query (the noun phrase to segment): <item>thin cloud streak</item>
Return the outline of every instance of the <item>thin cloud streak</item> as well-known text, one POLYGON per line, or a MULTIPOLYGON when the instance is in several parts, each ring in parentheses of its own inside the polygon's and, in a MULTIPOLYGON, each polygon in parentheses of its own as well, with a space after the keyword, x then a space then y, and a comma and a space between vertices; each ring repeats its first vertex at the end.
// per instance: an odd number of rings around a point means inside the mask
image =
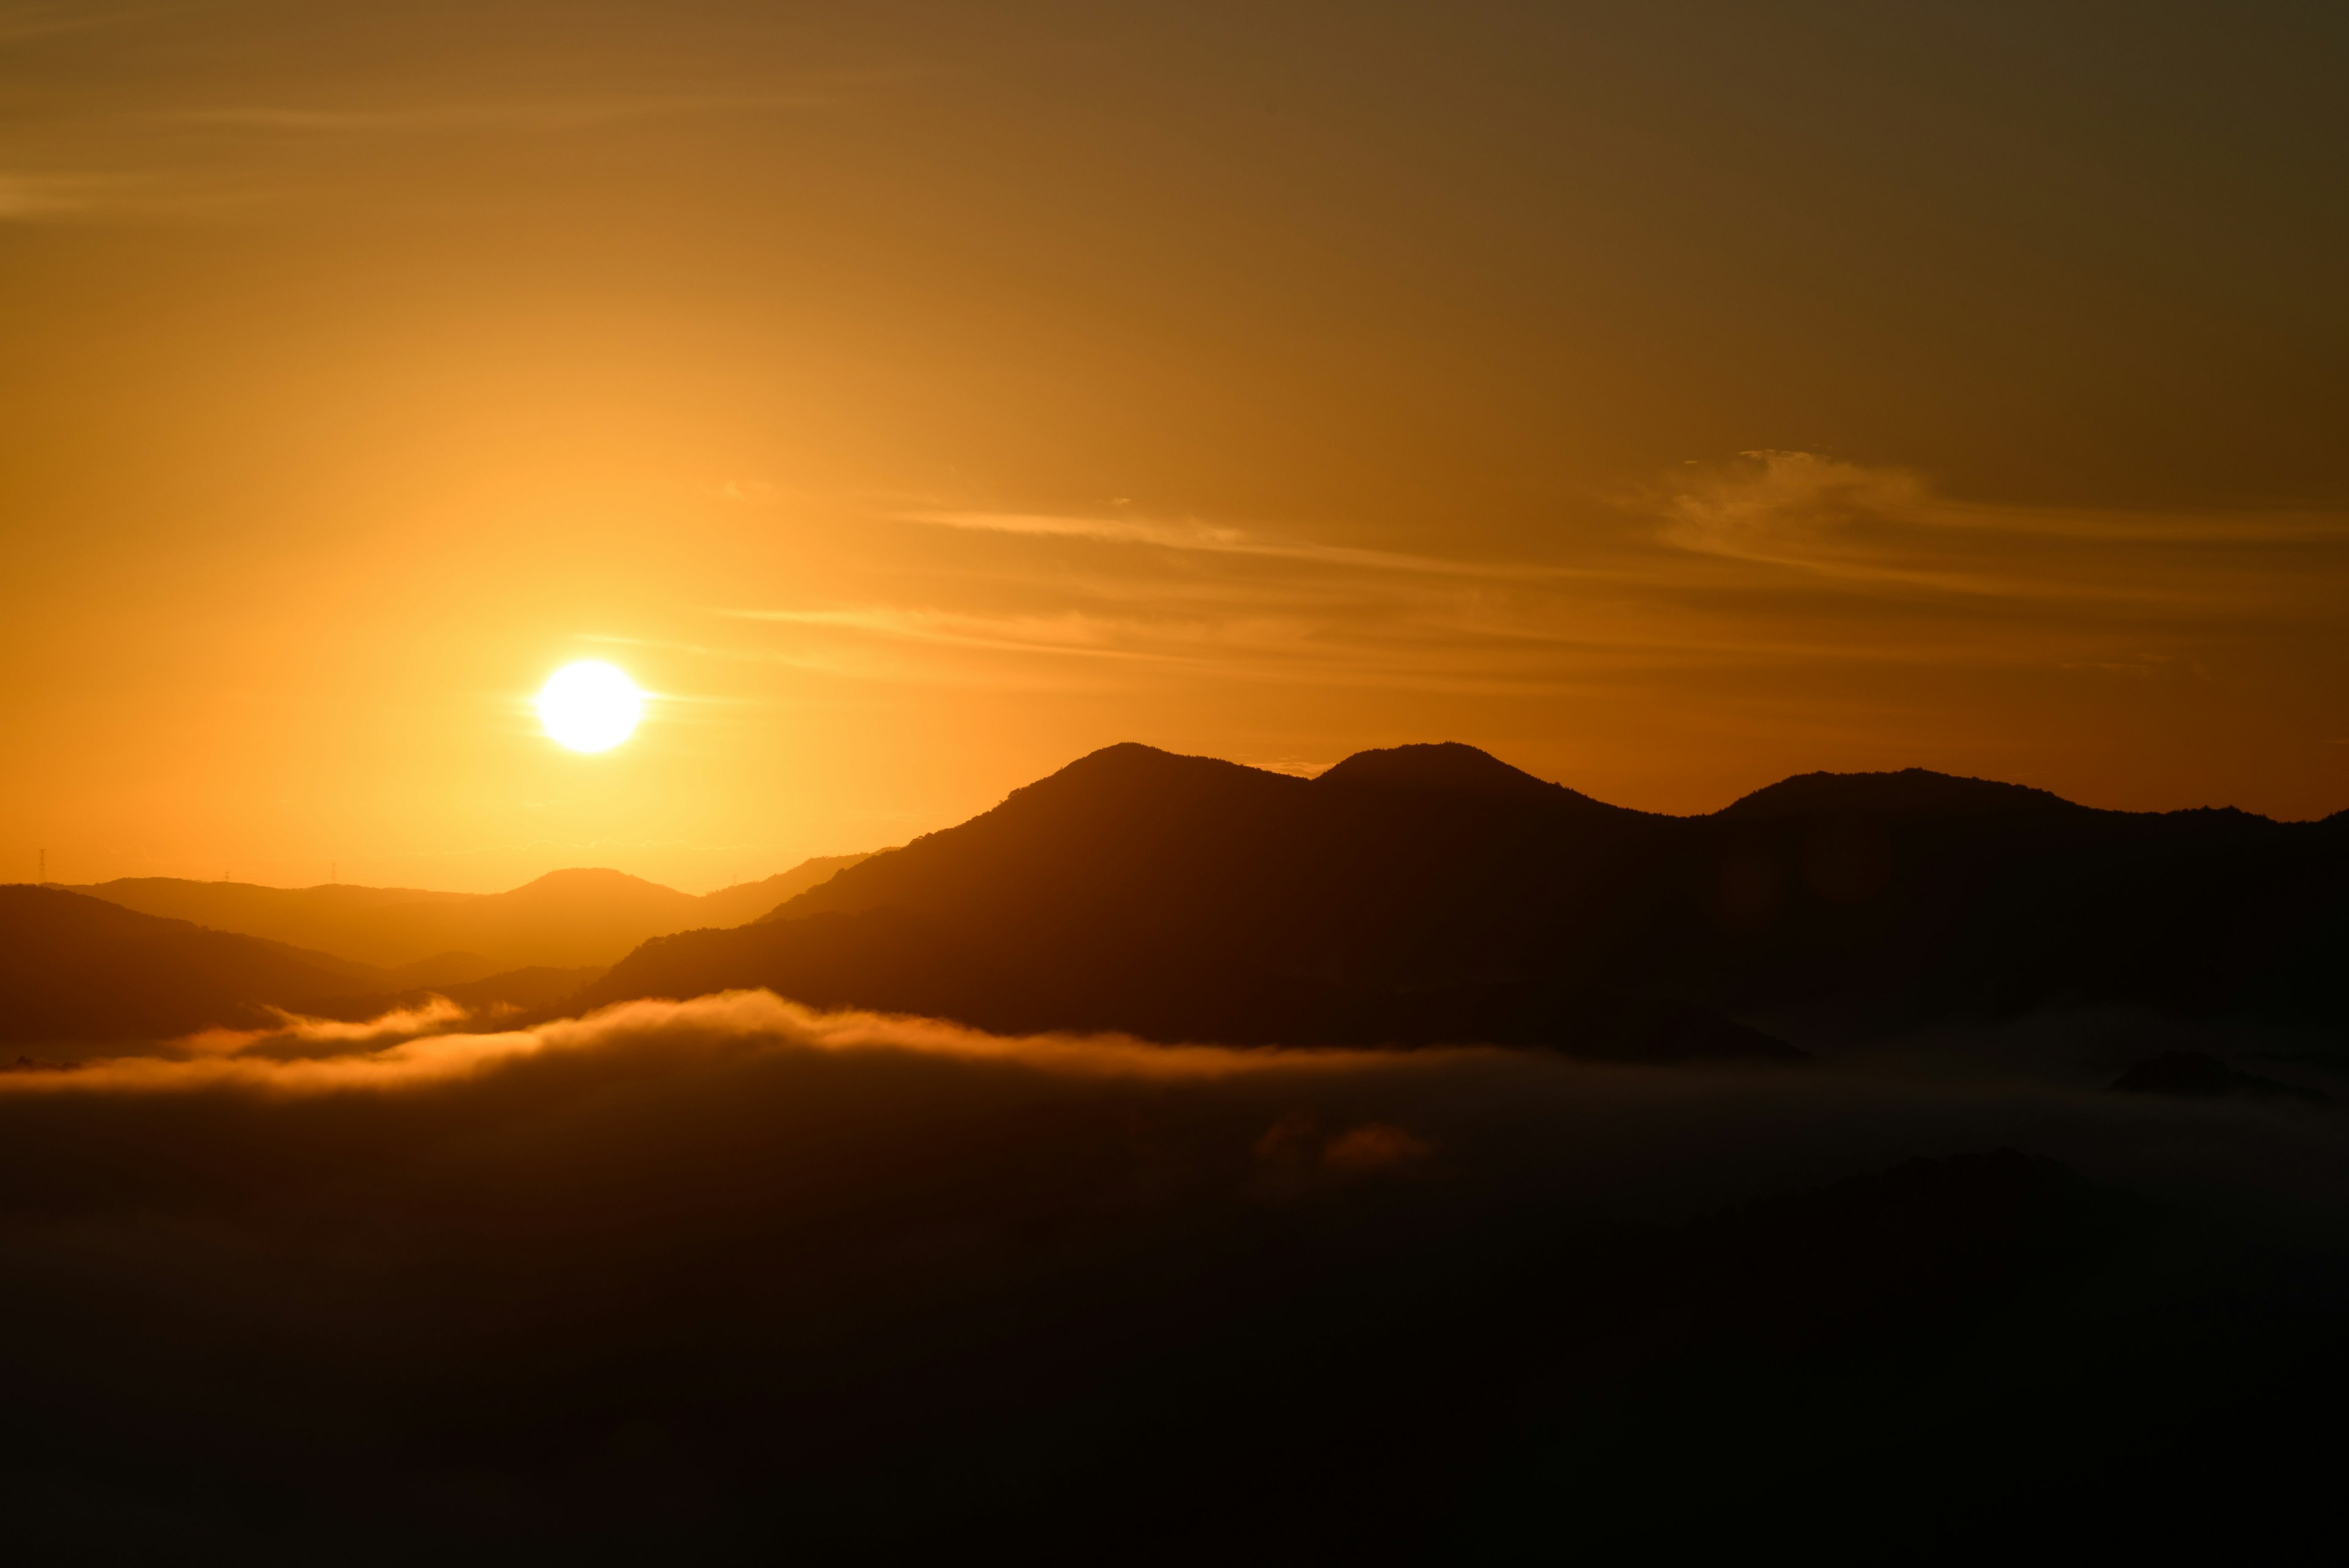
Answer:
POLYGON ((88 5, 40 5, 0 9, 0 46, 94 30, 134 21, 153 14, 152 8, 104 11, 88 5))
POLYGON ((212 218, 252 211, 288 192, 249 180, 151 169, 140 171, 74 172, 0 171, 0 224, 62 226, 99 223, 177 221, 212 218))
POLYGON ((862 632, 882 637, 947 647, 1101 659, 1169 661, 1171 656, 1113 646, 1111 639, 1132 627, 1072 612, 1055 616, 991 617, 875 607, 816 610, 772 610, 730 609, 717 612, 733 618, 862 632))
MULTIPOLYGON (((1534 616, 1521 620, 1424 618, 1382 627, 1383 635, 1345 634, 1305 620, 1174 624, 1143 618, 990 616, 867 606, 823 610, 721 610, 716 614, 769 624, 841 631, 914 644, 1059 658, 1089 659, 1237 671, 1237 659, 1281 659, 1293 665, 1327 665, 1332 677, 1350 672, 1381 683, 1399 678, 1427 677, 1446 656, 1484 659, 1512 652, 1527 658, 1573 653, 1619 668, 1636 662, 1641 668, 1736 660, 1764 652, 1773 658, 1823 660, 1903 659, 2008 663, 2014 655, 1956 637, 1923 646, 1873 645, 1788 637, 1758 643, 1751 637, 1671 635, 1654 629, 1651 619, 1628 615, 1603 628, 1565 629, 1534 616)), ((698 644, 662 642, 657 646, 719 657, 781 657, 698 644)), ((822 659, 800 656, 788 661, 809 668, 827 667, 822 659)))
POLYGON ((36 223, 73 216, 92 209, 107 183, 93 177, 0 171, 0 223, 36 223))
POLYGON ((1600 569, 1521 562, 1479 562, 1307 542, 1269 539, 1236 528, 1195 523, 1055 514, 979 512, 912 512, 895 514, 898 520, 970 531, 1090 541, 1199 553, 1256 556, 1381 572, 1526 581, 1595 580, 1617 575, 1600 569))
MULTIPOLYGON (((2203 682, 2242 640, 2323 616, 2349 586, 2333 562, 2349 519, 2323 512, 2158 514, 1952 501, 1912 471, 1763 451, 1617 496, 1614 514, 1548 535, 1576 561, 1481 560, 1338 546, 1191 518, 901 507, 878 518, 999 541, 996 546, 921 558, 919 596, 903 589, 898 556, 860 592, 777 606, 713 606, 709 613, 775 634, 762 651, 691 645, 708 656, 761 659, 837 678, 972 689, 1176 692, 1185 682, 1523 701, 1620 696, 1665 685, 1731 685, 1750 704, 1803 671, 1889 670, 2203 682)), ((1880 722, 1889 700, 1867 678, 1837 701, 1866 727, 1880 722)))
POLYGON ((1609 543, 1586 563, 1469 560, 1288 540, 1202 522, 1049 514, 931 511, 893 514, 895 519, 975 532, 1257 558, 1406 576, 1465 579, 1513 585, 1618 585, 1630 588, 1772 591, 1779 582, 1703 572, 1699 563, 1797 569, 1860 595, 1900 591, 1951 597, 2080 602, 2208 614, 2224 591, 2247 609, 2301 585, 2251 555, 2328 550, 2349 539, 2349 517, 2322 512, 2185 514, 1954 502, 1938 495, 1913 472, 1895 467, 1867 468, 1801 452, 1752 452, 1734 463, 1623 499, 1624 509, 1653 517, 1661 551, 1609 543))
POLYGON ((299 134, 389 134, 485 129, 558 130, 671 116, 794 109, 822 107, 836 99, 812 94, 711 94, 675 96, 439 104, 391 109, 318 109, 263 106, 181 110, 154 117, 175 125, 299 134))
MULTIPOLYGON (((1086 619, 1082 638, 1039 636, 1066 624, 1066 618, 990 617, 870 607, 825 611, 725 612, 745 619, 854 634, 913 646, 1155 668, 1227 680, 1340 687, 1384 687, 1437 693, 1492 695, 1562 694, 1583 689, 1579 683, 1560 680, 1555 669, 1516 675, 1496 668, 1490 655, 1458 645, 1473 639, 1432 628, 1391 628, 1385 637, 1353 635, 1302 622, 1289 625, 1200 623, 1176 627, 1147 620, 1086 619), (1112 646, 1112 637, 1126 637, 1133 646, 1112 646)), ((874 666, 801 658, 790 660, 801 666, 882 679, 995 686, 1001 677, 975 672, 965 663, 937 667, 874 666)))
POLYGON ((1799 452, 1757 451, 1631 502, 1660 518, 1659 538, 1680 552, 1801 571, 1860 586, 1892 586, 1966 597, 2140 604, 2208 614, 2236 595, 2239 608, 2291 596, 2304 586, 2261 557, 2269 551, 2325 551, 2349 539, 2349 517, 2320 513, 2214 514, 2145 513, 1957 502, 1939 495, 1910 469, 1863 466, 1799 452))
MULTIPOLYGON (((647 90, 629 91, 625 78, 611 78, 613 90, 550 95, 542 78, 455 90, 440 80, 342 85, 332 71, 267 88, 263 101, 203 101, 237 88, 197 88, 201 69, 152 80, 78 74, 58 81, 30 54, 11 64, 23 101, 5 127, 8 143, 0 149, 0 223, 49 223, 222 216, 333 195, 341 185, 335 173, 299 164, 304 143, 581 131, 654 120, 789 114, 837 107, 864 91, 920 74, 909 67, 729 71, 699 89, 647 83, 647 90)), ((64 35, 161 18, 191 24, 182 6, 96 12, 67 6, 0 7, 0 51, 64 35)))

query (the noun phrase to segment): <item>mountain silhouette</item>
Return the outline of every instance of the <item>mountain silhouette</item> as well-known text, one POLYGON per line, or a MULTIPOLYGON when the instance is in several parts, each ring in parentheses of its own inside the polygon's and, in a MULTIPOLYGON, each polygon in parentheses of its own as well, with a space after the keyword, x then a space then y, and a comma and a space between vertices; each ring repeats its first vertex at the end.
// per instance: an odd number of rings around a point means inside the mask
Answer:
POLYGON ((1795 776, 1748 794, 1726 808, 1721 815, 1748 819, 1831 812, 1862 811, 1902 815, 1960 815, 2006 811, 2085 811, 2049 792, 2018 784, 1943 774, 1917 767, 1896 772, 1842 774, 1820 772, 1795 776))
POLYGON ((317 999, 392 989, 387 971, 274 942, 137 913, 111 903, 57 888, 0 885, 0 1038, 12 1042, 91 1041, 169 1038, 210 1027, 258 1028, 275 1023, 272 1006, 297 1009, 317 999))
POLYGON ((0 885, 0 1042, 80 1044, 170 1039, 212 1028, 274 1029, 285 1012, 357 1021, 443 996, 475 1012, 540 1008, 576 991, 604 972, 601 968, 525 968, 483 973, 490 961, 476 955, 446 954, 392 970, 270 940, 140 913, 61 888, 0 885))
POLYGON ((328 952, 371 966, 422 966, 398 989, 469 983, 520 967, 603 968, 650 937, 702 927, 733 926, 753 919, 864 857, 842 856, 812 858, 785 873, 698 897, 610 869, 560 869, 503 894, 480 895, 343 885, 287 888, 169 878, 126 878, 72 889, 144 913, 328 952))
POLYGON ((1094 753, 1022 790, 980 818, 867 861, 742 931, 664 940, 632 956, 583 1001, 765 984, 806 1001, 932 1012, 1000 1029, 1116 1029, 1161 1039, 1344 1044, 1476 1039, 1507 1044, 1573 1041, 1597 1055, 1793 1054, 1769 1038, 1684 1005, 1556 982, 1514 961, 1511 915, 1540 890, 1532 866, 1604 865, 1647 820, 1529 777, 1469 747, 1416 747, 1352 759, 1314 782, 1127 743, 1094 753))
POLYGON ((1411 744, 1355 753, 1320 774, 1315 782, 1325 789, 1354 788, 1550 800, 1565 797, 1597 805, 1559 784, 1540 780, 1474 748, 1456 742, 1411 744))
POLYGON ((926 1013, 1002 1031, 1114 1030, 1150 1039, 1307 1044, 1538 1044, 1612 1060, 1793 1059, 1779 1033, 1847 1039, 1944 1023, 1992 1023, 2042 1007, 2116 1003, 2185 1019, 2259 1021, 2338 1033, 2344 1021, 2332 970, 2349 927, 2349 815, 2293 825, 2227 809, 2137 815, 2088 809, 2038 789, 1920 771, 1791 777, 1706 816, 1673 817, 1610 806, 1458 743, 1361 753, 1311 780, 1127 743, 1081 758, 967 823, 872 857, 841 857, 699 898, 608 870, 560 871, 500 896, 342 887, 284 889, 151 879, 105 884, 103 901, 53 888, 8 889, 8 1039, 88 1039, 264 1023, 272 1006, 354 1015, 439 992, 472 1005, 571 1010, 614 1001, 764 986, 807 1003, 926 1013), (641 943, 597 979, 601 958, 641 943))
POLYGON ((1921 771, 1791 778, 1705 817, 1671 817, 1607 805, 1457 743, 1361 753, 1311 781, 1128 743, 1097 752, 1012 794, 989 813, 851 867, 748 927, 652 940, 582 994, 578 1004, 763 985, 812 1003, 926 1012, 1003 1030, 1119 1029, 1147 1038, 1311 1044, 1543 1043, 1604 1057, 1787 1056, 1790 1048, 1736 1020, 1802 1015, 1860 1034, 1951 1020, 1995 1021, 2040 1006, 2110 1002, 2189 1017, 2256 1017, 2339 1027, 2331 965, 2349 926, 2349 832, 2343 818, 2289 825, 2231 810, 2132 815, 2082 807, 2043 791, 1921 771))

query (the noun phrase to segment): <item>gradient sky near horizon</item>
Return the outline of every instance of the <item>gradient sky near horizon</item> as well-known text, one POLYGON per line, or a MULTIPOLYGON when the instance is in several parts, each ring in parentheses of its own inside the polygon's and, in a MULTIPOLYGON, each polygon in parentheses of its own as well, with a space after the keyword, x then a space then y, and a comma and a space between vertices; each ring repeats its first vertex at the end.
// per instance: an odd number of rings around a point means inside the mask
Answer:
POLYGON ((0 5, 0 877, 168 875, 500 888, 563 865, 609 865, 695 890, 951 825, 1086 751, 1123 739, 1302 771, 1370 746, 1454 738, 1620 805, 1701 812, 1793 772, 1930 766, 2139 810, 2227 804, 2296 818, 2349 807, 2349 9, 2320 4, 859 5, 443 0, 0 5), (601 756, 565 753, 539 732, 530 699, 553 668, 583 657, 619 664, 655 697, 636 738, 601 756))

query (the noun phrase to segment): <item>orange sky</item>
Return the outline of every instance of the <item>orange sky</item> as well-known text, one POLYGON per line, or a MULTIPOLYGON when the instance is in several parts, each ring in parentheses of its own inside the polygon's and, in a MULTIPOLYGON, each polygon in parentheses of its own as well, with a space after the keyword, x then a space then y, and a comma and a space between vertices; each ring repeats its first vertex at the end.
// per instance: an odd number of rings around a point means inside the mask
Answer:
POLYGON ((560 865, 608 864, 694 890, 949 825, 1089 749, 1123 739, 1292 768, 1404 740, 1459 739, 1622 805, 1704 811, 1793 771, 1929 765, 2137 809, 2220 804, 2302 817, 2349 806, 2349 485, 2344 485, 2349 22, 2315 4, 2156 17, 2140 6, 898 5, 429 4, 0 5, 0 536, 5 539, 1 877, 171 875, 503 888, 560 865), (581 656, 617 662, 657 697, 635 740, 599 757, 552 746, 527 701, 552 668, 581 656))

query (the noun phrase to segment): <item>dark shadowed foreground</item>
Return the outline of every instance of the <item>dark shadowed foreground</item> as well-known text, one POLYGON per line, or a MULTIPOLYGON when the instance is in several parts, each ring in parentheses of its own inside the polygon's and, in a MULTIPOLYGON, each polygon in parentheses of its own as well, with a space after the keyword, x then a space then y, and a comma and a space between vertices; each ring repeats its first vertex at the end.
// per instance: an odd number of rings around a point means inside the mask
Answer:
POLYGON ((813 1013, 750 993, 628 1007, 522 1034, 405 1036, 444 1019, 201 1039, 153 1058, 0 1075, 0 1324, 5 1324, 6 1517, 46 1560, 390 1561, 433 1555, 725 1562, 1004 1544, 1033 1554, 1242 1560, 1639 1552, 1762 1531, 1901 1550, 2021 1527, 2114 1540, 2220 1528, 2235 1545, 2323 1506, 2331 1449, 2310 1416, 2339 1407, 2349 1155, 2336 1112, 2312 1103, 1906 1084, 1819 1068, 1657 1072, 1522 1053, 1256 1053, 991 1036, 916 1020, 813 1013))

